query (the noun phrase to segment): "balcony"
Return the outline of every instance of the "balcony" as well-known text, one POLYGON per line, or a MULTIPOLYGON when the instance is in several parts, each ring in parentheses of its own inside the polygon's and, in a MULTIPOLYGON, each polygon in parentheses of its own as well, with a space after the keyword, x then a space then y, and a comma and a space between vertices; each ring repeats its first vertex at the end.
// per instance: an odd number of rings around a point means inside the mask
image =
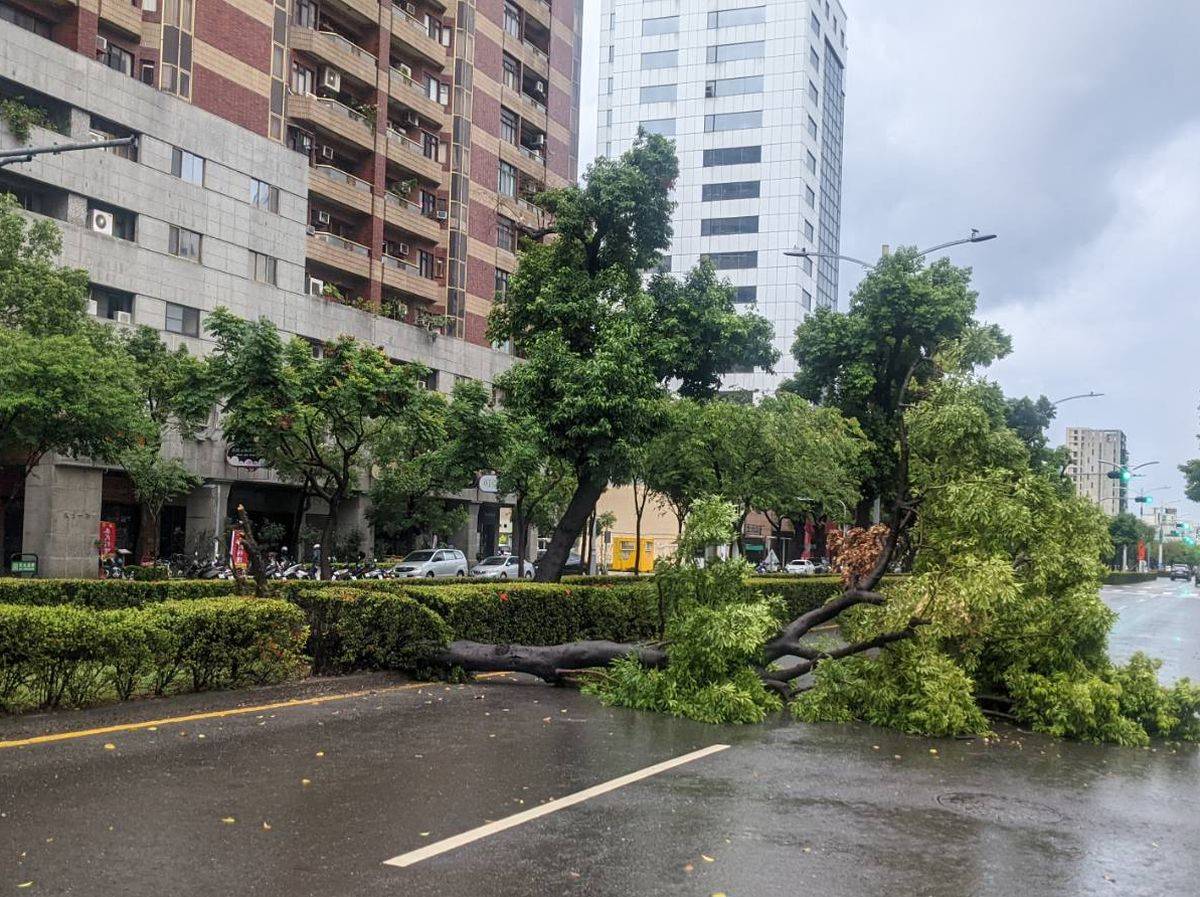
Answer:
POLYGON ((343 8, 372 24, 377 24, 379 12, 379 0, 324 0, 330 6, 343 8))
POLYGON ((321 31, 292 25, 290 35, 291 49, 310 54, 328 63, 342 72, 371 87, 375 84, 378 61, 376 57, 339 34, 331 31, 321 31))
POLYGON ((310 190, 340 205, 368 214, 372 212, 372 189, 369 183, 332 166, 316 165, 310 169, 310 190))
POLYGON ((404 231, 435 242, 441 241, 444 231, 436 216, 426 215, 417 204, 402 199, 392 193, 386 193, 385 198, 385 222, 404 231))
POLYGON ((517 90, 506 84, 501 89, 501 102, 511 109, 519 111, 522 116, 538 122, 544 121, 548 113, 545 106, 523 91, 517 90))
POLYGON ((447 61, 448 48, 443 47, 437 40, 430 36, 425 25, 407 14, 402 6, 392 3, 391 33, 407 47, 425 59, 435 64, 440 68, 444 67, 447 61))
POLYGON ((539 230, 545 226, 545 215, 542 210, 524 198, 512 197, 502 194, 498 194, 501 212, 518 223, 524 229, 530 231, 539 230))
POLYGON ((427 180, 441 184, 444 173, 442 165, 438 160, 426 156, 423 147, 400 132, 390 127, 388 129, 387 152, 388 158, 403 168, 427 180))
POLYGON ((142 24, 142 13, 140 4, 135 6, 126 0, 117 0, 117 2, 109 2, 100 4, 99 13, 100 20, 115 27, 133 37, 140 39, 142 24))
POLYGON ((287 112, 290 119, 306 121, 366 149, 374 149, 374 129, 365 117, 336 100, 318 97, 312 94, 290 94, 288 97, 287 112))
POLYGON ((417 266, 385 253, 382 257, 382 281, 384 285, 427 300, 431 302, 439 302, 443 297, 444 287, 435 280, 421 276, 417 266))
POLYGON ((522 173, 539 182, 544 182, 546 175, 545 162, 543 157, 534 151, 502 140, 499 145, 499 158, 513 165, 522 173))
POLYGON ((308 235, 307 258, 313 261, 354 275, 365 279, 369 278, 371 267, 369 250, 366 246, 350 241, 328 232, 318 232, 308 235))
POLYGON ((390 68, 389 93, 391 98, 422 116, 440 125, 444 123, 446 110, 442 105, 428 96, 425 89, 410 77, 395 67, 390 68))
POLYGON ((505 52, 509 53, 520 61, 526 69, 544 80, 548 78, 550 69, 548 56, 536 46, 527 40, 517 41, 509 35, 504 48, 505 52))

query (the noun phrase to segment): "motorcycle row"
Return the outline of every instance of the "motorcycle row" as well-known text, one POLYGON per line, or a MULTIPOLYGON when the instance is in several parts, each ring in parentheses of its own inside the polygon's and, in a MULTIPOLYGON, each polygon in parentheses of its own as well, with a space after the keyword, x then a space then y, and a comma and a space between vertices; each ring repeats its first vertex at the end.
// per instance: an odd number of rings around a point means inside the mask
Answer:
MULTIPOLYGON (((173 555, 166 565, 171 579, 228 580, 236 577, 233 568, 223 560, 211 557, 202 559, 197 551, 191 558, 181 554, 173 555)), ((279 580, 317 580, 321 579, 319 546, 314 546, 313 561, 303 563, 290 558, 286 547, 282 548, 279 554, 269 553, 265 571, 268 579, 279 580)), ((390 567, 381 567, 371 558, 361 555, 356 563, 339 566, 336 558, 332 558, 331 581, 376 580, 399 578, 403 576, 390 567)), ((115 554, 101 561, 101 575, 108 579, 135 579, 133 569, 126 560, 131 552, 120 548, 115 554)))

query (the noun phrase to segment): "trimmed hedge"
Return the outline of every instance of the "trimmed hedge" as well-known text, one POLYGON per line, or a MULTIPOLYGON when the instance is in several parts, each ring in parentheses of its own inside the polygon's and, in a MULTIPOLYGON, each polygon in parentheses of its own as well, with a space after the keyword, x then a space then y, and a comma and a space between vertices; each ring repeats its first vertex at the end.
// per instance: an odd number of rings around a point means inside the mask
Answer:
POLYGON ((148 607, 102 610, 73 606, 0 605, 0 706, 9 709, 32 705, 51 709, 65 703, 79 707, 107 697, 126 699, 136 694, 162 694, 182 679, 194 690, 282 681, 300 668, 307 629, 301 609, 285 601, 218 598, 160 602, 148 607))
POLYGON ((88 579, 30 579, 0 578, 0 605, 36 605, 40 606, 75 605, 97 609, 131 608, 171 600, 190 600, 230 596, 236 592, 236 584, 229 580, 198 580, 140 581, 88 579))
POLYGON ((1108 571, 1104 576, 1102 582, 1106 585, 1112 585, 1131 584, 1152 581, 1159 577, 1156 571, 1145 572, 1129 571, 1108 571))

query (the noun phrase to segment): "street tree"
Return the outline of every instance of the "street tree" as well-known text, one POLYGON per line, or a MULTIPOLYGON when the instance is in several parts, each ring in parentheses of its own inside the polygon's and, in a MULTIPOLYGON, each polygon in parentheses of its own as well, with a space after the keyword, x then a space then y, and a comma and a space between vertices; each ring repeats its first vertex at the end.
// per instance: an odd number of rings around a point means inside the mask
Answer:
POLYGON ((11 195, 0 196, 0 466, 11 468, 13 475, 6 488, 0 488, 0 547, 4 544, 5 509, 23 490, 30 474, 44 458, 54 453, 101 462, 115 462, 122 452, 146 439, 152 428, 138 400, 138 392, 129 360, 110 328, 90 320, 85 312, 90 279, 85 271, 58 266, 56 259, 61 247, 61 234, 50 220, 32 222, 22 214, 11 195))
POLYGON ((502 422, 490 407, 487 390, 478 382, 462 381, 456 384, 449 402, 442 394, 427 390, 412 396, 404 413, 384 420, 371 446, 375 469, 370 487, 372 519, 379 535, 398 541, 404 551, 416 546, 416 539, 422 536, 451 537, 465 522, 466 510, 447 496, 475 485, 479 471, 489 469, 501 444, 502 422))
POLYGON ((1128 512, 1120 512, 1110 520, 1108 530, 1111 541, 1111 550, 1105 555, 1111 564, 1118 565, 1129 558, 1137 559, 1137 550, 1140 543, 1148 544, 1156 538, 1157 532, 1155 528, 1143 522, 1138 516, 1128 512))
POLYGON ((309 343, 298 337, 285 343, 270 320, 246 321, 221 308, 206 320, 206 329, 215 339, 215 349, 208 359, 209 375, 221 398, 222 424, 226 440, 240 452, 259 459, 286 480, 307 485, 327 506, 321 537, 321 575, 328 579, 337 515, 352 491, 364 483, 372 459, 371 448, 386 423, 408 412, 423 393, 418 382, 420 369, 391 361, 381 350, 344 336, 326 344, 318 358, 309 343))
POLYGON ((666 284, 643 285, 644 274, 657 266, 670 241, 671 189, 679 170, 671 142, 658 135, 642 135, 619 160, 600 159, 589 168, 583 185, 547 191, 537 201, 553 217, 547 242, 525 241, 504 301, 495 306, 488 326, 491 340, 509 341, 524 360, 498 379, 508 406, 516 415, 537 420, 545 452, 570 466, 577 484, 536 573, 539 580, 557 580, 569 552, 605 487, 629 468, 631 452, 650 441, 661 426, 661 400, 673 380, 685 393, 708 396, 715 390, 714 376, 736 363, 767 364, 774 358, 762 326, 747 320, 733 307, 733 289, 690 276, 684 288, 698 307, 684 312, 680 292, 666 284))
POLYGON ((956 267, 944 258, 927 265, 914 248, 903 248, 881 259, 855 289, 846 313, 820 307, 798 327, 792 350, 800 371, 781 387, 821 405, 838 408, 845 416, 857 419, 871 445, 856 516, 860 524, 868 521, 876 498, 886 501, 895 493, 897 470, 896 442, 902 390, 907 382, 909 401, 918 398, 925 386, 941 375, 942 367, 935 360, 953 358, 957 370, 970 370, 1008 355, 1011 340, 997 327, 976 321, 977 293, 970 287, 970 269, 956 267))
POLYGON ((143 326, 123 333, 120 338, 121 346, 130 360, 139 397, 150 423, 150 429, 144 441, 122 453, 119 460, 129 476, 137 499, 141 506, 141 522, 135 556, 145 562, 152 562, 157 558, 160 514, 165 503, 190 491, 202 482, 201 478, 191 473, 180 460, 163 456, 164 443, 169 437, 190 438, 207 422, 216 400, 204 374, 204 364, 182 345, 174 350, 168 349, 155 329, 143 326))
POLYGON ((706 463, 700 448, 704 431, 703 409, 701 404, 692 400, 680 399, 668 402, 660 431, 644 448, 644 477, 649 490, 670 509, 676 519, 678 535, 682 535, 685 520, 697 498, 715 493, 711 465, 706 463))
POLYGON ((536 420, 504 412, 501 418, 503 425, 500 450, 496 454, 495 465, 498 472, 498 490, 501 495, 511 496, 513 501, 513 531, 518 564, 518 576, 524 577, 531 528, 536 527, 539 532, 548 532, 554 529, 575 489, 574 471, 564 460, 544 454, 542 446, 546 443, 536 420))

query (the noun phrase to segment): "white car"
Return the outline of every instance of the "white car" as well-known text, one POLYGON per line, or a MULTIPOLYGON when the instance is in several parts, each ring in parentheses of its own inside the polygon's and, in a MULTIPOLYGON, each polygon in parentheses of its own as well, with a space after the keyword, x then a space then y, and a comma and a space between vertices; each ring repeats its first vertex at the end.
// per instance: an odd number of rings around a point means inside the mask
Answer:
POLYGON ((811 560, 807 559, 793 559, 787 563, 784 569, 786 573, 801 575, 814 575, 816 571, 815 566, 811 560))
MULTIPOLYGON (((509 554, 505 555, 496 555, 485 558, 471 569, 471 576, 479 578, 514 579, 519 578, 519 561, 516 555, 509 554)), ((524 578, 531 579, 535 576, 535 567, 533 562, 526 560, 524 564, 524 578)))
POLYGON ((465 555, 457 549, 426 549, 411 552, 398 564, 393 569, 393 573, 399 577, 408 578, 465 577, 468 569, 465 555))

